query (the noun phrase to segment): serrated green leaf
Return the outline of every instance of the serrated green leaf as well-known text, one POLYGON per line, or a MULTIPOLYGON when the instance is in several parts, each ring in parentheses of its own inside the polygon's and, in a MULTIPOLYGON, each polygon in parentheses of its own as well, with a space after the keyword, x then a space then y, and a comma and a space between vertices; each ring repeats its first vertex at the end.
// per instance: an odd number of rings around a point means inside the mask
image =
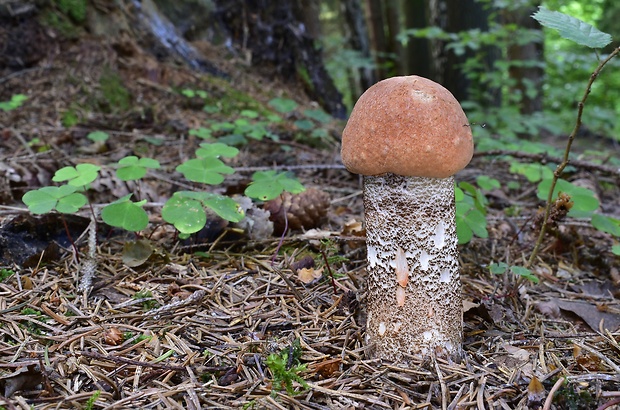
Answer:
POLYGON ((119 227, 129 231, 135 232, 140 231, 146 228, 148 224, 148 215, 145 210, 141 207, 139 203, 135 203, 129 200, 124 200, 126 201, 112 203, 103 208, 101 214, 102 219, 108 224, 115 227, 119 227))
POLYGON ((191 159, 176 167, 176 170, 184 175, 187 180, 214 185, 220 184, 224 179, 223 174, 230 174, 234 173, 234 169, 226 165, 219 159, 212 157, 191 159))
POLYGON ((162 218, 167 222, 173 224, 180 233, 187 235, 195 233, 201 230, 206 225, 206 214, 204 210, 202 202, 188 197, 184 197, 175 193, 166 203, 162 209, 162 218))
POLYGON ((602 48, 612 42, 612 36, 597 29, 591 25, 573 17, 560 12, 549 10, 541 6, 538 11, 531 16, 538 21, 543 26, 557 30, 562 37, 578 44, 593 48, 602 48))

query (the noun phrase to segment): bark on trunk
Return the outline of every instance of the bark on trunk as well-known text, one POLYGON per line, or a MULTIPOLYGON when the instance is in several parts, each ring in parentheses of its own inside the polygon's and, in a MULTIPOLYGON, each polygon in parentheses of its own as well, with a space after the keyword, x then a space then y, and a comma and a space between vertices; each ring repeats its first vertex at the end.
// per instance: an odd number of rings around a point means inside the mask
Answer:
POLYGON ((392 174, 379 176, 364 176, 364 200, 368 255, 367 342, 373 357, 408 363, 409 357, 426 358, 434 355, 459 361, 462 356, 462 309, 455 216, 454 177, 442 178, 404 177, 392 174))

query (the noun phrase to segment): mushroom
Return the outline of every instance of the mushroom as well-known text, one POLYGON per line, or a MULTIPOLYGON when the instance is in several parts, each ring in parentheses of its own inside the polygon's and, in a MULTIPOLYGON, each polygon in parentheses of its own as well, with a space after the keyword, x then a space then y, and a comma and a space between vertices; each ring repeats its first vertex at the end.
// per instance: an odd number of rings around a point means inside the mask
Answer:
POLYGON ((433 81, 417 76, 403 76, 383 80, 369 88, 358 100, 343 131, 341 152, 343 163, 350 172, 363 175, 365 219, 367 243, 367 325, 366 342, 374 357, 407 363, 412 358, 443 357, 458 361, 462 356, 462 307, 455 216, 454 175, 468 164, 473 154, 473 140, 468 121, 459 103, 449 91, 433 81))

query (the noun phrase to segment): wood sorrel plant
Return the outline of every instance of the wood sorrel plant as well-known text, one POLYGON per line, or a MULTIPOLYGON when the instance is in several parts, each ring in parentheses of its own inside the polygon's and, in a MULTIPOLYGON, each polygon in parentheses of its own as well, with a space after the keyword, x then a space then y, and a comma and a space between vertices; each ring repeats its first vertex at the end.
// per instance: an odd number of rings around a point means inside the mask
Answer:
MULTIPOLYGON (((79 164, 74 167, 65 167, 57 171, 52 180, 56 182, 65 182, 60 186, 48 186, 27 192, 22 199, 32 213, 41 214, 56 211, 65 214, 77 213, 88 201, 86 194, 90 184, 98 178, 101 167, 91 164, 79 164)), ((165 221, 174 225, 182 238, 201 230, 206 224, 207 216, 205 208, 209 208, 219 216, 231 222, 239 222, 244 216, 244 212, 232 198, 214 193, 201 191, 177 191, 162 207, 162 217, 165 221)), ((214 185, 221 184, 226 176, 234 173, 234 169, 225 164, 220 158, 233 158, 239 153, 238 149, 222 143, 202 143, 196 151, 196 158, 190 159, 177 166, 176 171, 180 172, 188 181, 214 185)), ((149 218, 147 213, 143 208, 147 200, 135 201, 130 200, 135 193, 130 193, 103 207, 101 213, 103 221, 112 226, 135 232, 143 230, 148 226, 149 218)), ((253 181, 246 190, 246 195, 254 199, 267 200, 277 197, 284 191, 298 193, 304 190, 303 185, 286 173, 278 173, 274 171, 256 172, 253 176, 253 181)), ((116 168, 116 176, 123 181, 138 181, 146 175, 149 169, 158 169, 161 165, 154 159, 128 156, 111 165, 116 168)))

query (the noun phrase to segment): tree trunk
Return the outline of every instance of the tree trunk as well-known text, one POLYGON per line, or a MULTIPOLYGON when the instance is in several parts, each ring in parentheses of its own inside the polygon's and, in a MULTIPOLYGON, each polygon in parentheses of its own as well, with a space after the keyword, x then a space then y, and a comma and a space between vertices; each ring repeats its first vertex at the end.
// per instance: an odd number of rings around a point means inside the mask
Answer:
MULTIPOLYGON (((342 9, 348 30, 348 42, 352 49, 357 51, 365 58, 372 60, 370 42, 368 35, 368 30, 362 6, 359 0, 344 0, 344 4, 342 9)), ((374 71, 368 67, 359 68, 359 86, 352 89, 354 97, 358 96, 377 81, 374 71)))
MULTIPOLYGON (((406 46, 405 59, 405 73, 409 75, 412 74, 432 79, 430 55, 429 40, 424 38, 410 38, 406 46)), ((430 26, 429 17, 429 12, 426 0, 405 0, 403 3, 406 29, 422 28, 430 26)))
MULTIPOLYGON (((519 108, 522 114, 530 114, 541 111, 543 107, 543 82, 544 70, 542 66, 536 66, 529 64, 524 65, 519 63, 526 62, 530 63, 537 62, 541 63, 544 61, 543 52, 543 45, 542 41, 521 44, 514 42, 508 47, 507 58, 511 63, 509 71, 510 78, 516 82, 512 92, 520 93, 521 97, 519 108)), ((541 28, 538 22, 530 16, 536 11, 540 1, 538 4, 505 11, 503 15, 504 24, 515 24, 519 27, 525 29, 540 30, 541 28)))
POLYGON ((371 47, 375 55, 375 60, 377 67, 376 71, 379 79, 384 79, 387 75, 385 55, 388 49, 385 31, 385 24, 381 0, 367 0, 367 10, 369 23, 369 30, 371 47))
POLYGON ((249 52, 252 65, 259 69, 265 66, 273 66, 268 72, 272 76, 274 71, 284 79, 290 81, 297 80, 303 85, 307 93, 318 102, 328 112, 338 118, 344 118, 346 114, 341 95, 335 86, 324 65, 321 45, 317 37, 320 31, 319 18, 319 4, 317 0, 217 0, 219 19, 229 31, 231 38, 236 44, 249 52))
POLYGON ((400 17, 402 13, 400 1, 398 0, 389 0, 385 2, 385 11, 387 20, 386 33, 389 40, 387 41, 389 55, 388 59, 393 62, 393 66, 388 70, 390 76, 397 75, 402 75, 406 74, 404 57, 403 52, 403 48, 401 44, 396 38, 402 29, 401 19, 400 17))
MULTIPOLYGON (((484 8, 483 4, 475 0, 445 0, 445 31, 455 33, 475 28, 485 31, 489 29, 489 11, 484 8)), ((469 49, 462 55, 457 55, 452 51, 444 51, 444 64, 440 68, 440 75, 443 85, 450 90, 459 101, 464 101, 471 98, 469 90, 472 81, 462 72, 461 65, 475 54, 469 49)), ((492 69, 497 52, 490 45, 478 52, 485 54, 484 64, 488 70, 492 69)), ((486 90, 484 100, 479 102, 485 105, 491 104, 496 105, 500 103, 501 97, 499 90, 486 90)))

